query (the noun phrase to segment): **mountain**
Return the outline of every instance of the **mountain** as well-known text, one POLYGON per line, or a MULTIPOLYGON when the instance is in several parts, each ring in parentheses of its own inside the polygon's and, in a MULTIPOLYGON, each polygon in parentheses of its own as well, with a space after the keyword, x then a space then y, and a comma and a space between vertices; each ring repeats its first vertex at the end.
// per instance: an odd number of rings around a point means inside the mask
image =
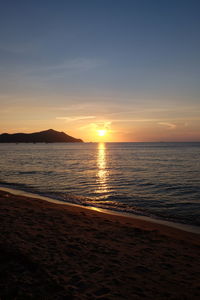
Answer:
POLYGON ((0 143, 65 143, 84 142, 80 139, 77 139, 68 135, 63 132, 59 132, 52 129, 49 129, 49 130, 38 132, 27 134, 29 133, 18 133, 12 134, 4 133, 0 135, 0 143))

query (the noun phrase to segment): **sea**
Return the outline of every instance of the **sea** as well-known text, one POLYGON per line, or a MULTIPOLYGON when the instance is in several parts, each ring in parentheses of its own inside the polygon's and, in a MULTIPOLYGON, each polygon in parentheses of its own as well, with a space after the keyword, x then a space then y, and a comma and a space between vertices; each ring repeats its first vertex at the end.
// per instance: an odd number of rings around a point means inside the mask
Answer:
POLYGON ((8 187, 49 197, 62 201, 120 212, 149 217, 156 219, 172 221, 184 224, 200 226, 200 142, 188 143, 171 143, 161 142, 159 143, 53 143, 47 144, 43 143, 29 144, 0 144, 0 187, 8 187))

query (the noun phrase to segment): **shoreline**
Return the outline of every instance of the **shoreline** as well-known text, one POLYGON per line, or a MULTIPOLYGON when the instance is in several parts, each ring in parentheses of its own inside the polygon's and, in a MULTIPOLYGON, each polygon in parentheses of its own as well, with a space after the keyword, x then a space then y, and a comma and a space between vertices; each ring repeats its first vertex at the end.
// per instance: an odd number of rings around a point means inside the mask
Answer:
POLYGON ((53 300, 57 299, 82 300, 89 300, 156 299, 199 299, 200 295, 199 283, 200 263, 199 257, 200 241, 199 235, 159 224, 149 222, 144 220, 108 214, 85 208, 72 205, 59 204, 21 195, 15 195, 5 191, 0 191, 0 259, 1 263, 0 274, 0 299, 44 299, 53 300))
POLYGON ((113 210, 100 208, 92 206, 86 206, 69 202, 67 202, 59 200, 45 196, 41 196, 41 195, 12 188, 9 188, 0 186, 0 191, 5 191, 10 193, 14 195, 24 196, 42 200, 45 201, 56 204, 82 208, 88 210, 96 211, 103 214, 113 215, 116 216, 139 220, 159 225, 168 227, 170 228, 179 230, 196 234, 200 234, 200 227, 193 225, 184 224, 165 220, 152 218, 153 217, 144 216, 131 213, 121 212, 115 211, 113 210))

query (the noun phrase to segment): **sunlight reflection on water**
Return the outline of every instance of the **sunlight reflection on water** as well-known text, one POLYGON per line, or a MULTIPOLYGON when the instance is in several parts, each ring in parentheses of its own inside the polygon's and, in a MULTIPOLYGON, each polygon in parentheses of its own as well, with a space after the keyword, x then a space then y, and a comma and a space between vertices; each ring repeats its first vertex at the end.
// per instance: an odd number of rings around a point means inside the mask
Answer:
POLYGON ((141 212, 142 214, 153 215, 190 224, 199 224, 200 201, 199 197, 200 191, 200 143, 99 143, 39 144, 25 144, 0 144, 0 185, 37 193, 54 198, 75 203, 91 205, 127 212, 141 212))
POLYGON ((106 147, 104 143, 99 143, 98 146, 97 164, 98 167, 97 172, 97 180, 98 188, 97 192, 100 193, 106 193, 108 190, 108 185, 107 181, 108 173, 106 169, 106 147))

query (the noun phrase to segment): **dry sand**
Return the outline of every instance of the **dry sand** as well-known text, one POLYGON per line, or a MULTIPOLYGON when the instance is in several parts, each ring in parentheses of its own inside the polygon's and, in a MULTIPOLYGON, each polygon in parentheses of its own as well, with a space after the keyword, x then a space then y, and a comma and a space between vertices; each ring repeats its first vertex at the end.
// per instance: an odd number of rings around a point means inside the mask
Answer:
POLYGON ((92 299, 175 299, 200 299, 200 265, 199 252, 200 240, 199 235, 140 220, 135 220, 131 218, 108 215, 82 208, 55 204, 41 200, 9 194, 8 192, 0 191, 0 260, 1 264, 0 273, 0 299, 92 299))

